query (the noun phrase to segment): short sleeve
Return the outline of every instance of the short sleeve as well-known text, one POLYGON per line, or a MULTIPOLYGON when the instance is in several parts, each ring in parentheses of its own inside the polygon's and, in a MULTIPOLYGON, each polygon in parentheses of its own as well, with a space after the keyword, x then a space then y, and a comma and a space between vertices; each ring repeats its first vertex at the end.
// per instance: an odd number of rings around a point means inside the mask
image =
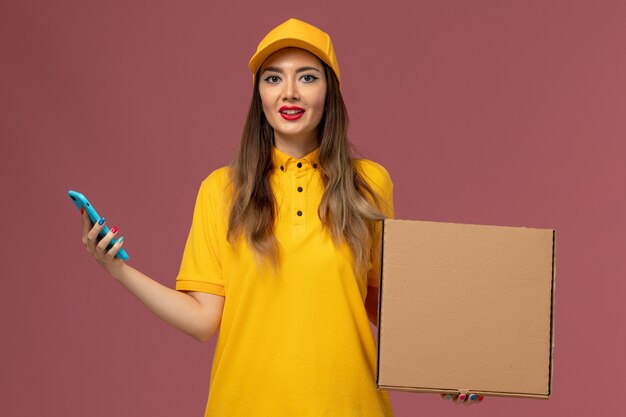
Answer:
MULTIPOLYGON (((367 175, 371 181, 369 183, 380 196, 382 200, 382 211, 386 218, 394 218, 393 183, 387 170, 381 165, 375 162, 369 161, 370 168, 367 175)), ((375 222, 375 228, 370 255, 370 268, 367 275, 368 286, 379 288, 380 284, 381 250, 382 240, 382 221, 375 222)))
POLYGON ((176 290, 187 291, 200 291, 225 296, 225 291, 222 267, 220 260, 220 239, 217 224, 220 220, 219 200, 223 194, 218 191, 220 187, 216 183, 216 176, 214 172, 202 182, 197 195, 192 219, 192 223, 183 253, 181 265, 176 281, 176 290))

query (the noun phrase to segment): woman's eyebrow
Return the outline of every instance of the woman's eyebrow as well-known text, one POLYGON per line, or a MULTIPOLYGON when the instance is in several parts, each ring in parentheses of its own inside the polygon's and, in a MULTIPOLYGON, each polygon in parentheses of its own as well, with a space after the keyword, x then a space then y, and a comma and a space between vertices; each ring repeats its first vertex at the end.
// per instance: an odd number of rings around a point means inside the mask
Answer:
MULTIPOLYGON (((322 72, 317 68, 309 66, 304 66, 306 67, 301 67, 296 70, 296 73, 304 72, 310 70, 314 70, 320 73, 322 72)), ((277 67, 269 66, 263 70, 263 72, 270 71, 277 72, 281 74, 284 74, 284 72, 281 68, 277 67)))
POLYGON ((313 70, 318 72, 321 73, 321 72, 318 68, 309 66, 304 66, 306 67, 302 67, 296 70, 296 73, 304 72, 309 70, 313 70))

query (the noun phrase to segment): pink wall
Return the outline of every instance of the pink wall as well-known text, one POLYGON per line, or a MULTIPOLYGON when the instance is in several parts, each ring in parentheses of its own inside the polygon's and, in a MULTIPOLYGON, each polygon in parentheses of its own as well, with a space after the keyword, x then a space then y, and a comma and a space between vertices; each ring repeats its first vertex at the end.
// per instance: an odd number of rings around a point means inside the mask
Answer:
POLYGON ((557 228, 556 332, 553 397, 548 401, 495 398, 462 410, 432 395, 391 392, 396 417, 452 415, 500 416, 615 415, 624 387, 624 279, 626 92, 626 4, 622 1, 388 1, 384 2, 338 1, 239 2, 95 1, 5 1, 0 4, 0 114, 3 258, 0 322, 3 330, 0 355, 0 416, 201 416, 207 395, 213 344, 201 344, 163 324, 99 268, 82 247, 79 215, 66 196, 68 188, 84 192, 125 238, 132 266, 167 285, 173 286, 189 227, 197 188, 207 173, 227 162, 237 144, 250 95, 251 80, 246 64, 262 34, 289 17, 298 17, 325 28, 334 38, 352 122, 351 137, 364 156, 386 165, 394 180, 397 218, 551 228, 557 228))

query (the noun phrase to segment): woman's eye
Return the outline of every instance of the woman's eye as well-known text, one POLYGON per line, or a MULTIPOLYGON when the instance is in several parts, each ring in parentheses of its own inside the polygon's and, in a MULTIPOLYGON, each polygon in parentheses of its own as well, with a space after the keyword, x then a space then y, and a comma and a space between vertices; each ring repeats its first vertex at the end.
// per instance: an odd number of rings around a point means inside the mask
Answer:
POLYGON ((306 82, 312 82, 318 79, 318 78, 310 74, 305 74, 307 75, 303 75, 302 79, 306 82))
POLYGON ((277 83, 279 81, 279 77, 274 75, 272 75, 265 78, 265 81, 269 83, 277 83))

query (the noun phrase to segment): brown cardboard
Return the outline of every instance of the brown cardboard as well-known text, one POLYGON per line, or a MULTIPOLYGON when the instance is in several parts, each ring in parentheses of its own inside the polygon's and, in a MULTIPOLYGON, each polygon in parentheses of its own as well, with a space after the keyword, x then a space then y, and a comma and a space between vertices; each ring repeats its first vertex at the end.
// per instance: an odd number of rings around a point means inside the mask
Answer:
POLYGON ((457 393, 458 392, 519 397, 548 398, 551 390, 553 343, 554 259, 555 231, 550 229, 459 224, 408 220, 385 219, 383 223, 379 304, 378 349, 376 386, 383 389, 422 392, 457 393))

